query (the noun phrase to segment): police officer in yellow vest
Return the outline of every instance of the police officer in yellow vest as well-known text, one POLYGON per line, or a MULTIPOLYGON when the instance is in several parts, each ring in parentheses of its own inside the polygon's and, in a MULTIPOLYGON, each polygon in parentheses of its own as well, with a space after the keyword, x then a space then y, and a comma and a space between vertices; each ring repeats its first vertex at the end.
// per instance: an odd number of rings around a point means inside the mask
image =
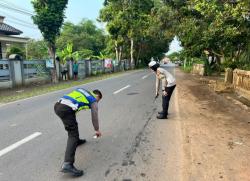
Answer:
POLYGON ((83 176, 83 170, 79 170, 74 167, 75 155, 76 148, 80 145, 85 143, 87 141, 84 139, 80 139, 79 137, 78 124, 76 120, 76 113, 81 110, 86 109, 91 109, 92 120, 93 126, 95 130, 95 134, 97 137, 101 136, 101 132, 99 130, 98 107, 98 101, 102 99, 102 94, 99 90, 89 91, 79 88, 64 96, 55 104, 54 108, 55 112, 61 119, 64 125, 65 129, 68 133, 68 139, 67 144, 64 161, 61 171, 65 173, 69 173, 74 176, 83 176))

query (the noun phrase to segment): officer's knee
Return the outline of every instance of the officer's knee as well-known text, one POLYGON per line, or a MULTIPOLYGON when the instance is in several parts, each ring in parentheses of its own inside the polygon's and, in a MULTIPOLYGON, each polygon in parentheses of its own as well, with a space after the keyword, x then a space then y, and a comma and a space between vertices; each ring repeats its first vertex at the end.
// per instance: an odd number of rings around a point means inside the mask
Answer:
POLYGON ((77 125, 67 125, 66 127, 65 125, 65 130, 68 132, 69 136, 75 136, 79 135, 78 130, 78 129, 77 125))

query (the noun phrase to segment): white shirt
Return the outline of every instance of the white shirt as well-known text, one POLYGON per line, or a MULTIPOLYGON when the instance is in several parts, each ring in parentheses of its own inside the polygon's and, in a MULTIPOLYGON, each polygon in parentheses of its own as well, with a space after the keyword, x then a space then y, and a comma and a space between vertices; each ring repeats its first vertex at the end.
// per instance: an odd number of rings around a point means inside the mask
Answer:
POLYGON ((165 87, 170 87, 176 85, 176 80, 171 73, 170 73, 166 70, 160 67, 158 69, 157 67, 156 80, 156 92, 160 91, 159 90, 160 79, 161 81, 162 79, 162 90, 165 90, 165 87))

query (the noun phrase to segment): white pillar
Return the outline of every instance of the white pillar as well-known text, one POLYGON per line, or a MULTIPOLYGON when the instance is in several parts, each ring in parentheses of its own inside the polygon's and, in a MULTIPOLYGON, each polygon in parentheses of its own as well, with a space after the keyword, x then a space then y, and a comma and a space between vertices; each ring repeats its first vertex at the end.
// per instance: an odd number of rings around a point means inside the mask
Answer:
POLYGON ((23 61, 21 59, 17 58, 17 55, 13 54, 14 55, 10 55, 9 59, 10 63, 11 75, 12 83, 13 87, 20 86, 22 86, 24 82, 23 69, 23 61))

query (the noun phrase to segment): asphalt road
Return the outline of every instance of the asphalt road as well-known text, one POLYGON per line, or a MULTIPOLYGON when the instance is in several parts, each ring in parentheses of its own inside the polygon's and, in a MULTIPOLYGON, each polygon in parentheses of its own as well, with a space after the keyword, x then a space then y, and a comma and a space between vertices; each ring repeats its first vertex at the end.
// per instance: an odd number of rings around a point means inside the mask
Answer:
MULTIPOLYGON (((76 155, 76 167, 85 170, 85 176, 73 180, 83 180, 96 181, 105 180, 109 170, 115 165, 122 165, 124 160, 131 152, 138 141, 138 137, 144 129, 150 119, 155 118, 158 105, 154 102, 155 86, 155 76, 148 70, 141 70, 136 72, 127 74, 117 77, 91 83, 81 86, 84 88, 92 90, 97 88, 101 90, 103 94, 103 99, 99 105, 100 129, 103 135, 100 139, 93 139, 94 130, 91 121, 90 111, 82 111, 77 114, 80 136, 88 141, 85 145, 78 147, 76 155)), ((75 88, 71 88, 44 95, 4 105, 0 107, 0 181, 47 181, 68 180, 72 178, 59 172, 63 160, 67 137, 67 134, 60 120, 55 114, 53 108, 54 104, 62 95, 67 93, 75 88)), ((174 74, 174 67, 167 68, 174 74)), ((170 112, 174 112, 174 106, 172 106, 170 112)), ((172 102, 175 101, 173 97, 172 102)))

